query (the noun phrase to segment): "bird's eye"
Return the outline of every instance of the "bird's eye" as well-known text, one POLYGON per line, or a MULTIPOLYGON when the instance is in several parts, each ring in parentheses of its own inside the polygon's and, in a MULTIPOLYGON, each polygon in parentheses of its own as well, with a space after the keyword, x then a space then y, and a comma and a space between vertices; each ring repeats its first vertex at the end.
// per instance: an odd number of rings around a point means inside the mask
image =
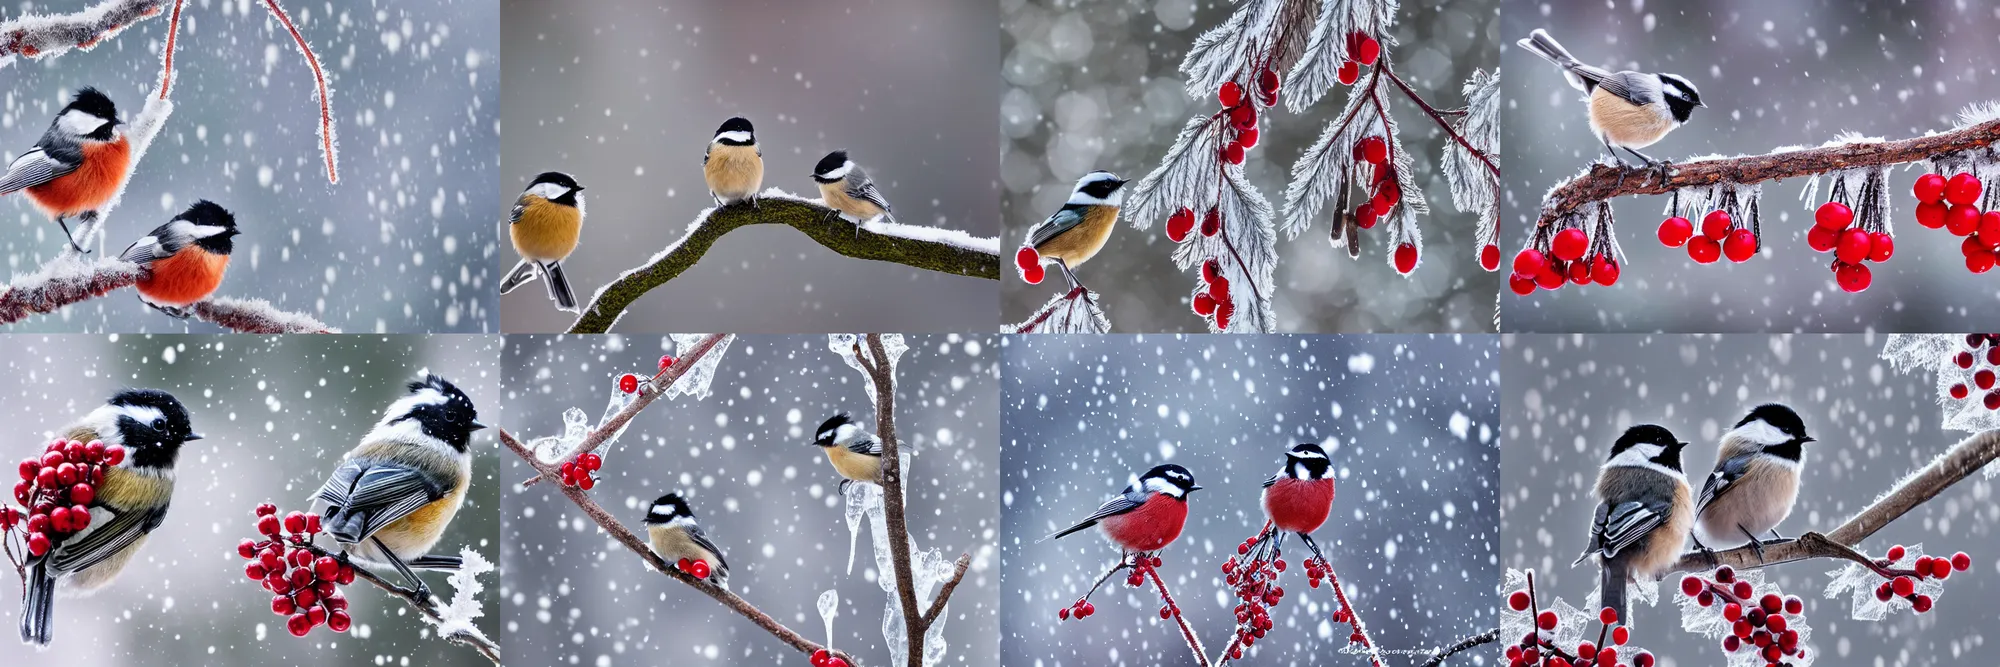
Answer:
POLYGON ((155 429, 163 429, 166 425, 164 418, 157 418, 153 420, 152 427, 155 429))

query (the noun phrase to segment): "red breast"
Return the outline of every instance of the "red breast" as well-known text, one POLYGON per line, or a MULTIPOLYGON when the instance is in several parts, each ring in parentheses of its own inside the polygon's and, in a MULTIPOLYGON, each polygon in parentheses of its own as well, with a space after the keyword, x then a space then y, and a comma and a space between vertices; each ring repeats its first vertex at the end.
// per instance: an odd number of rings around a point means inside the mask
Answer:
POLYGON ((164 306, 183 307, 205 299, 215 291, 224 277, 229 256, 209 252, 196 245, 189 245, 170 257, 153 262, 148 276, 140 280, 135 286, 148 301, 164 306))
POLYGON ((130 160, 130 147, 127 139, 122 135, 115 140, 107 142, 85 141, 82 147, 83 160, 76 170, 41 185, 30 187, 25 191, 37 205, 52 216, 67 216, 98 209, 116 195, 126 178, 130 160))
POLYGON ((1182 532, 1187 514, 1186 501, 1155 493, 1144 503, 1132 511, 1107 518, 1101 522, 1105 534, 1116 544, 1128 551, 1148 552, 1160 549, 1174 541, 1182 532))
POLYGON ((1305 480, 1281 476, 1278 481, 1264 490, 1263 503, 1265 511, 1279 530, 1298 533, 1308 533, 1320 527, 1328 517, 1335 492, 1333 479, 1305 480))

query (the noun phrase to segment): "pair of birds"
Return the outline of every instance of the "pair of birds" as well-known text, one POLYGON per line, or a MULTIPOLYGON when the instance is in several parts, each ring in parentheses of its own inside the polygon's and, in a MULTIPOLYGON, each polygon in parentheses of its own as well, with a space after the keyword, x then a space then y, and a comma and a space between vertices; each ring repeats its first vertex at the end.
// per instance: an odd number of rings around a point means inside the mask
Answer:
MULTIPOLYGON (((503 295, 536 278, 543 279, 558 310, 575 312, 577 302, 560 263, 577 248, 584 214, 580 185, 573 176, 562 172, 544 172, 533 179, 510 212, 509 236, 521 259, 499 285, 503 295)), ((719 127, 704 153, 704 179, 717 207, 748 200, 754 207, 763 179, 764 166, 751 121, 733 116, 719 127)), ((821 159, 811 174, 826 206, 853 220, 857 237, 864 222, 880 217, 893 221, 892 207, 862 168, 850 159, 846 150, 834 150, 821 159)))
MULTIPOLYGON (((67 225, 67 218, 100 209, 117 197, 128 177, 132 163, 131 146, 113 100, 94 88, 84 88, 61 110, 35 146, 14 160, 0 179, 0 196, 23 191, 32 203, 61 226, 72 248, 79 254, 89 252, 77 244, 67 225)), ((170 315, 185 319, 187 307, 212 295, 224 277, 238 232, 233 214, 212 202, 200 200, 126 249, 118 258, 147 269, 135 286, 143 302, 170 315)))
MULTIPOLYGON (((655 500, 644 519, 651 547, 666 562, 672 564, 682 560, 705 562, 710 573, 708 579, 718 586, 726 584, 728 565, 721 552, 701 528, 687 502, 679 494, 669 493, 655 500)), ((879 483, 883 456, 881 441, 863 428, 846 412, 838 412, 823 422, 816 431, 813 445, 822 449, 831 467, 842 477, 841 491, 854 482, 879 483)))
MULTIPOLYGON (((468 448, 472 433, 483 428, 471 399, 448 380, 429 375, 408 385, 406 394, 390 405, 359 445, 346 453, 314 498, 322 503, 323 525, 347 558, 395 568, 421 596, 430 592, 414 570, 455 570, 461 565, 459 557, 429 554, 461 506, 471 480, 471 457, 468 448)), ((183 444, 201 439, 185 406, 169 393, 149 388, 118 391, 106 403, 59 432, 64 439, 124 446, 131 454, 108 471, 89 507, 91 519, 86 529, 68 537, 41 556, 28 559, 19 632, 25 644, 46 645, 52 640, 54 600, 58 592, 87 593, 103 588, 116 578, 165 519, 175 486, 175 464, 183 444)))
POLYGON ((1775 529, 1791 512, 1798 496, 1805 445, 1815 441, 1796 412, 1783 404, 1764 404, 1753 409, 1722 437, 1716 463, 1696 495, 1683 471, 1681 452, 1688 444, 1660 425, 1642 424, 1628 428, 1614 444, 1593 489, 1599 500, 1590 526, 1588 546, 1575 565, 1595 557, 1601 569, 1600 602, 1625 618, 1625 587, 1636 579, 1657 580, 1682 557, 1684 540, 1693 535, 1697 549, 1712 556, 1709 546, 1744 538, 1761 559, 1765 532, 1782 541, 1775 529))
MULTIPOLYGON (((1151 468, 1081 521, 1039 541, 1056 539, 1094 527, 1100 527, 1106 538, 1121 550, 1121 565, 1134 555, 1146 555, 1166 547, 1180 536, 1187 518, 1187 495, 1201 489, 1185 466, 1165 464, 1151 468)), ((1296 444, 1287 451, 1285 466, 1264 481, 1261 505, 1276 531, 1298 534, 1305 541, 1311 544, 1310 534, 1327 520, 1335 493, 1332 465, 1325 451, 1315 443, 1296 444)))

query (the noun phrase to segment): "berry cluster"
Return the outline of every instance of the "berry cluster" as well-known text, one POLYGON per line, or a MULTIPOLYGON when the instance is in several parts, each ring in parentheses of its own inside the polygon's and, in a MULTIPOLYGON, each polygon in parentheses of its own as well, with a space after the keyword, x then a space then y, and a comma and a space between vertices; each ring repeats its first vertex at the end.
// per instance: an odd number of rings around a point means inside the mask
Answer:
POLYGON ((1596 642, 1581 640, 1570 650, 1556 644, 1553 636, 1562 622, 1561 614, 1553 609, 1540 609, 1534 594, 1531 573, 1528 590, 1515 590, 1507 596, 1509 610, 1533 614, 1534 629, 1517 642, 1508 646, 1504 654, 1510 667, 1655 667, 1657 660, 1651 652, 1629 648, 1630 632, 1629 626, 1621 624, 1618 613, 1610 607, 1601 608, 1596 619, 1601 625, 1596 642))
POLYGON ((639 378, 633 374, 628 373, 620 376, 618 380, 618 390, 627 394, 635 393, 639 390, 640 382, 639 378))
POLYGON ((677 569, 694 577, 700 579, 707 579, 711 573, 710 567, 705 560, 694 560, 686 558, 681 558, 676 564, 677 569))
POLYGON ((1017 252, 1016 263, 1022 279, 1029 284, 1039 284, 1045 277, 1045 270, 1041 264, 1040 254, 1033 246, 1022 246, 1017 252))
POLYGON ((561 480, 564 485, 576 487, 586 491, 591 490, 596 484, 597 480, 594 473, 602 468, 601 456, 593 452, 584 452, 571 460, 563 462, 560 466, 561 480))
POLYGON ((237 554, 250 562, 245 566, 245 576, 272 593, 271 611, 287 618, 286 627, 293 636, 304 637, 315 627, 323 624, 334 632, 346 632, 352 624, 347 600, 338 587, 353 584, 356 575, 352 566, 334 557, 320 554, 311 547, 312 538, 321 530, 321 516, 293 511, 280 518, 275 504, 263 503, 256 508, 256 527, 263 540, 245 539, 239 543, 237 554))
POLYGON ((2000 256, 2000 208, 1994 201, 1993 193, 1988 192, 1984 213, 1979 204, 1983 188, 1981 180, 1972 173, 1959 173, 1947 179, 1942 174, 1930 173, 1919 177, 1913 189, 1919 203, 1916 209, 1917 223, 1932 229, 1944 228, 1954 235, 1964 238, 1961 248, 1967 268, 1971 273, 1980 274, 1992 270, 2000 256))
POLYGON ((14 499, 28 510, 25 514, 12 507, 0 508, 0 531, 12 537, 19 528, 20 543, 30 557, 43 556, 65 540, 90 526, 92 519, 89 508, 103 482, 106 470, 121 463, 127 457, 124 447, 98 441, 82 442, 59 439, 49 442, 42 454, 24 459, 19 465, 20 481, 14 486, 14 499))
POLYGON ((1836 256, 1831 268, 1837 285, 1844 291, 1855 293, 1866 290, 1872 282, 1872 272, 1864 262, 1887 262, 1894 254, 1894 240, 1889 231, 1885 213, 1879 210, 1883 185, 1882 176, 1875 172, 1863 183, 1861 196, 1856 199, 1861 210, 1852 206, 1846 191, 1846 179, 1836 179, 1831 199, 1815 209, 1814 226, 1807 232, 1807 243, 1813 250, 1823 253, 1832 252, 1836 256))
MULTIPOLYGON (((1255 106, 1246 97, 1243 87, 1235 81, 1228 81, 1221 85, 1217 93, 1222 109, 1217 116, 1227 118, 1227 131, 1231 133, 1231 138, 1220 151, 1219 159, 1233 165, 1240 165, 1245 157, 1246 150, 1255 146, 1259 139, 1258 116, 1255 106)), ((1257 101, 1262 107, 1271 107, 1277 103, 1280 87, 1280 77, 1272 68, 1264 67, 1256 75, 1257 101)))
POLYGON ((1755 256, 1761 241, 1753 230, 1740 226, 1735 217, 1725 210, 1713 210, 1703 217, 1699 236, 1695 234, 1693 223, 1687 218, 1676 215, 1664 220, 1658 232, 1659 239, 1666 247, 1680 247, 1685 246, 1691 259, 1700 264, 1711 264, 1726 256, 1733 262, 1743 262, 1755 256))
MULTIPOLYGON (((1154 576, 1163 561, 1157 555, 1141 554, 1134 557, 1130 567, 1131 571, 1126 580, 1127 585, 1135 588, 1143 586, 1148 577, 1154 576)), ((1090 594, 1096 592, 1094 587, 1090 592, 1058 612, 1059 620, 1082 619, 1095 614, 1095 606, 1088 601, 1090 594)), ((1159 613, 1161 619, 1177 618, 1180 613, 1179 607, 1163 596, 1164 603, 1159 613)))
POLYGON ((1702 608, 1721 604, 1722 621, 1730 624, 1730 632, 1723 637, 1721 645, 1725 652, 1754 651, 1767 667, 1780 667, 1806 660, 1807 649, 1800 644, 1800 632, 1792 626, 1800 625, 1803 615, 1803 601, 1796 596, 1780 596, 1772 592, 1756 597, 1753 583, 1737 578, 1732 568, 1724 565, 1713 572, 1713 580, 1694 575, 1683 577, 1680 589, 1683 595, 1694 599, 1702 608))
POLYGON ((1234 313, 1234 304, 1229 292, 1229 281, 1221 272, 1220 262, 1212 258, 1202 262, 1202 277, 1207 290, 1197 293, 1192 299, 1192 309, 1198 315, 1205 317, 1212 317, 1218 329, 1228 329, 1234 313))
POLYGON ((1580 285, 1596 284, 1607 286, 1615 284, 1623 272, 1606 239, 1594 241, 1581 228, 1571 227, 1559 231, 1548 237, 1546 252, 1536 247, 1524 248, 1513 260, 1513 273, 1509 279, 1510 288, 1518 295, 1525 296, 1538 289, 1555 290, 1569 283, 1580 285))
POLYGON ((1259 538, 1251 538, 1238 545, 1237 556, 1230 557, 1222 566, 1226 583, 1240 602, 1234 608, 1236 624, 1234 641, 1229 658, 1241 659, 1243 650, 1265 637, 1274 625, 1268 613, 1284 599, 1285 591, 1277 582, 1278 577, 1286 568, 1286 561, 1276 555, 1274 549, 1262 549, 1259 538))
MULTIPOLYGON (((1902 598, 1910 602, 1914 611, 1918 613, 1926 613, 1933 608, 1934 600, 1930 595, 1916 593, 1917 581, 1928 579, 1944 580, 1955 570, 1963 573, 1971 567, 1971 558, 1966 552, 1958 552, 1949 558, 1920 556, 1915 559, 1912 572, 1894 576, 1881 583, 1875 590, 1876 599, 1885 603, 1895 598, 1902 598)), ((1907 555, 1906 548, 1900 544, 1890 547, 1885 559, 1875 561, 1878 566, 1887 568, 1904 559, 1907 555)))
POLYGON ((1951 397, 1956 400, 1967 400, 1974 387, 1983 392, 1982 405, 1988 410, 2000 410, 2000 387, 1996 387, 1996 370, 2000 370, 2000 334, 1967 334, 1965 340, 1969 349, 1957 352, 1952 359, 1954 364, 1962 370, 1971 372, 1970 387, 1965 380, 1954 383, 1948 390, 1951 397))
POLYGON ((1346 57, 1338 71, 1338 79, 1342 85, 1352 85, 1358 81, 1361 67, 1374 65, 1378 59, 1381 51, 1381 43, 1365 32, 1355 31, 1348 36, 1346 57))
POLYGON ((811 655, 810 662, 813 667, 849 667, 849 663, 845 658, 835 655, 828 649, 822 648, 817 650, 811 655))

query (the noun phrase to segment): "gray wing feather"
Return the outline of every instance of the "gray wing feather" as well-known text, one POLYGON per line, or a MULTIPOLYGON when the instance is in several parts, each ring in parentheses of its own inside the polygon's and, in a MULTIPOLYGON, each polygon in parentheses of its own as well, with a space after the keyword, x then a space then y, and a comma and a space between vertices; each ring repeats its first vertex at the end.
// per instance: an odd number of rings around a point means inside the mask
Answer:
POLYGON ((50 569, 63 572, 76 572, 95 565, 127 548, 159 525, 164 516, 165 508, 120 513, 107 506, 100 506, 117 514, 98 528, 64 543, 49 555, 50 569))
POLYGON ((707 538, 704 531, 697 525, 689 525, 684 530, 689 539, 715 556, 719 564, 726 570, 729 566, 721 550, 707 538))
POLYGON ((170 257, 195 240, 191 236, 175 232, 172 221, 153 230, 147 237, 153 239, 153 243, 136 242, 121 253, 119 260, 144 265, 170 257))
POLYGON ((1757 452, 1747 452, 1732 457, 1718 464, 1716 468, 1705 481, 1696 506, 1697 510, 1705 508, 1733 487, 1733 483, 1746 474, 1757 452))
POLYGON ((1613 557, 1646 537, 1665 520, 1665 503, 1648 503, 1633 501, 1610 506, 1600 505, 1598 520, 1593 526, 1594 538, 1599 541, 1599 550, 1607 558, 1613 557))
POLYGON ((1612 74, 1600 69, 1580 65, 1579 69, 1595 70, 1597 85, 1603 88, 1606 92, 1632 103, 1641 106, 1658 102, 1660 98, 1657 81, 1648 75, 1629 71, 1612 74))
POLYGON ((396 464, 361 460, 350 460, 340 465, 315 497, 339 508, 342 514, 361 514, 366 517, 362 534, 369 534, 445 496, 445 491, 416 471, 396 464))
POLYGON ((1032 229, 1030 233, 1030 245, 1037 246, 1081 224, 1084 220, 1084 212, 1082 207, 1066 205, 1043 222, 1032 229))
POLYGON ((857 165, 847 177, 846 194, 852 198, 869 202, 880 208, 885 212, 892 212, 892 207, 881 194, 877 187, 857 165))
POLYGON ((31 187, 45 184, 76 169, 77 163, 63 161, 57 156, 41 148, 36 148, 24 154, 11 163, 5 175, 0 177, 0 195, 8 194, 31 187))
POLYGON ((1269 476, 1262 484, 1265 489, 1275 485, 1282 475, 1282 472, 1278 473, 1275 473, 1269 476))
POLYGON ((882 449, 881 442, 877 439, 873 437, 865 437, 856 440, 846 445, 846 448, 853 452, 860 454, 878 457, 882 455, 882 449))
POLYGON ((527 199, 528 195, 525 193, 517 198, 517 202, 512 208, 510 213, 509 224, 511 225, 519 222, 527 207, 528 203, 527 199))
POLYGON ((1106 501, 1090 516, 1066 529, 1043 539, 1042 541, 1057 538, 1083 530, 1106 518, 1132 511, 1145 503, 1146 494, 1128 487, 1122 494, 1106 501))

